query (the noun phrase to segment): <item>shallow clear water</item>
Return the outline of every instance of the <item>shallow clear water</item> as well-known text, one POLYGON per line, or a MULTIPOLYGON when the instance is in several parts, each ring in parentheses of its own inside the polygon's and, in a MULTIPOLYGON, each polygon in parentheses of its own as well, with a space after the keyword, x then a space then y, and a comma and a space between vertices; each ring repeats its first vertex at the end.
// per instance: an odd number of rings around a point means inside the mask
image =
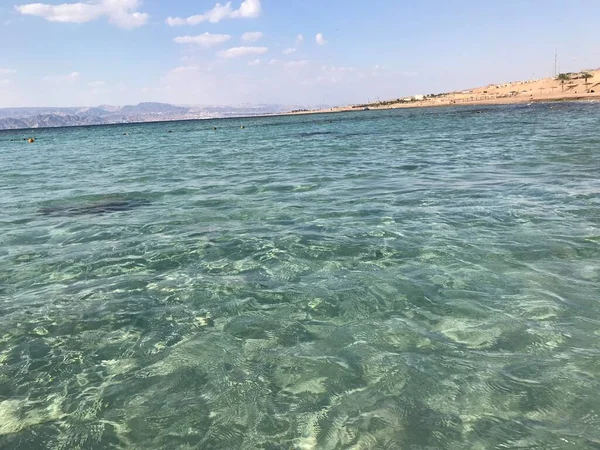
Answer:
POLYGON ((600 104, 559 104, 512 107, 439 109, 95 127, 0 133, 0 449, 496 449, 600 449, 600 104), (31 135, 37 138, 35 145, 15 140, 31 135))

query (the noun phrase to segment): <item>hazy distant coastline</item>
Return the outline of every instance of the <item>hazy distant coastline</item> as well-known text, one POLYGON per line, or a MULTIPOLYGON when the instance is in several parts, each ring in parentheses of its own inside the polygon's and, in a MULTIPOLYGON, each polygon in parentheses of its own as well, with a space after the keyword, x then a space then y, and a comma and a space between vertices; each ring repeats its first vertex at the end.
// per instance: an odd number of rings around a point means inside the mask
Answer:
MULTIPOLYGON (((238 117, 246 117, 279 114, 295 109, 307 107, 296 105, 281 105, 273 104, 230 106, 179 106, 162 103, 152 103, 148 102, 135 105, 128 105, 123 107, 104 105, 93 107, 68 107, 58 108, 46 107, 0 108, 0 130, 8 130, 50 128, 60 127, 152 122, 238 117)), ((325 109, 329 106, 319 105, 315 109, 325 109)))

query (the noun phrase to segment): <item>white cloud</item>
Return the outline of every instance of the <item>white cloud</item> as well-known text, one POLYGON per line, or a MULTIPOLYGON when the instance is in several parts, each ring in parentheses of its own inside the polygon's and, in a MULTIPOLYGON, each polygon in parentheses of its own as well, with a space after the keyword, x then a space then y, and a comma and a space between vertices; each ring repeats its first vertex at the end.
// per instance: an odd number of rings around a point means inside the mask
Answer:
POLYGON ((3 68, 0 68, 0 74, 5 75, 15 74, 16 72, 15 70, 3 68))
POLYGON ((256 66, 261 64, 261 60, 260 59, 256 59, 247 63, 249 64, 247 65, 252 66, 256 66))
POLYGON ((262 11, 261 6, 260 0, 244 0, 241 5, 239 9, 232 12, 232 18, 254 18, 259 17, 262 11))
POLYGON ((259 17, 262 11, 260 0, 244 0, 238 10, 232 9, 231 4, 233 2, 228 2, 224 5, 218 3, 210 10, 202 14, 191 16, 186 18, 174 17, 167 18, 166 23, 170 26, 195 25, 207 21, 213 23, 217 23, 224 19, 233 18, 254 18, 259 17))
POLYGON ((308 60, 299 60, 297 61, 291 61, 284 63, 284 67, 289 69, 293 68, 297 68, 306 67, 310 64, 308 60))
POLYGON ((106 86, 106 82, 102 81, 93 81, 95 82, 90 82, 88 83, 88 87, 95 89, 99 88, 104 87, 106 86))
POLYGON ((298 50, 295 48, 287 48, 282 51, 282 54, 286 55, 290 55, 296 52, 298 50))
POLYGON ((296 45, 300 45, 302 44, 304 40, 304 36, 302 34, 298 34, 296 38, 296 45))
POLYGON ((358 70, 354 67, 333 66, 324 66, 321 68, 323 72, 328 73, 342 73, 355 72, 358 70))
POLYGON ((270 65, 280 65, 286 69, 294 69, 298 68, 307 67, 311 64, 308 60, 296 60, 288 61, 277 59, 272 59, 267 63, 270 65))
POLYGON ((41 17, 51 22, 76 23, 84 23, 96 20, 102 17, 107 17, 110 22, 122 28, 134 28, 144 25, 148 19, 148 14, 137 12, 137 10, 141 5, 141 0, 99 0, 92 3, 67 3, 56 5, 37 3, 15 6, 15 9, 23 15, 31 15, 41 17))
POLYGON ((175 37, 174 42, 181 44, 191 44, 200 46, 206 48, 219 45, 231 39, 231 35, 219 34, 212 34, 207 32, 196 36, 183 36, 175 37))
POLYGON ((78 72, 72 72, 72 73, 65 75, 51 76, 47 76, 43 78, 45 81, 58 82, 62 82, 77 81, 80 77, 80 73, 78 72))
POLYGON ((0 79, 0 87, 4 86, 8 86, 10 84, 10 80, 6 79, 0 79))
POLYGON ((232 58, 241 57, 249 55, 255 55, 264 54, 268 52, 268 47, 235 47, 219 52, 219 56, 223 58, 232 58))
POLYGON ((317 44, 321 46, 323 46, 327 44, 327 39, 326 41, 322 33, 318 33, 315 38, 317 44))
POLYGON ((176 74, 180 74, 187 73, 196 72, 200 69, 196 66, 180 66, 170 71, 169 74, 173 75, 176 74))
POLYGON ((263 33, 261 32, 246 32, 241 36, 242 41, 247 42, 255 42, 259 40, 263 37, 263 33))

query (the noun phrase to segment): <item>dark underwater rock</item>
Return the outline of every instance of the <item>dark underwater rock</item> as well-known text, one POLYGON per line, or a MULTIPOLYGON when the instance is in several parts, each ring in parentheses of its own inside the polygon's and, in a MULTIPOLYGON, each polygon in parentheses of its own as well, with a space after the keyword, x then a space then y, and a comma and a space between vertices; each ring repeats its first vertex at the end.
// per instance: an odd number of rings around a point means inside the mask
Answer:
POLYGON ((98 215, 132 210, 139 207, 149 205, 150 201, 143 199, 130 199, 126 200, 116 200, 97 202, 90 204, 68 205, 64 206, 46 207, 40 209, 39 211, 42 215, 51 216, 67 216, 98 215))

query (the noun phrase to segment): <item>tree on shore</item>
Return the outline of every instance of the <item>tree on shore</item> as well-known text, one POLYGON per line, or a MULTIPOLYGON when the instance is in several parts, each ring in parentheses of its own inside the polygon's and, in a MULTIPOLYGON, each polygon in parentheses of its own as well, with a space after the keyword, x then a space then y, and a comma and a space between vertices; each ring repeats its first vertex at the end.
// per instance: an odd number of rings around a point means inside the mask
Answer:
POLYGON ((564 85, 565 81, 569 81, 570 79, 570 78, 569 74, 565 73, 562 73, 558 75, 557 80, 559 80, 561 83, 561 88, 562 88, 561 92, 564 92, 564 85))
POLYGON ((582 78, 584 78, 586 87, 586 89, 589 93, 589 88, 587 87, 589 83, 588 84, 588 79, 591 78, 593 78, 593 75, 587 72, 586 72, 582 74, 582 78))

